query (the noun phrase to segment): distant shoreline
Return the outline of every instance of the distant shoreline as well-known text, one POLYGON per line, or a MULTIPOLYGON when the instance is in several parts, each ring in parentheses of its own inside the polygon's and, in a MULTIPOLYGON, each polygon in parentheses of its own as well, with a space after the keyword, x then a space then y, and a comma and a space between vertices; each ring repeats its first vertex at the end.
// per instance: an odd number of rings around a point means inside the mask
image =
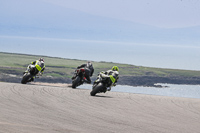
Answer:
MULTIPOLYGON (((199 77, 187 78, 182 77, 184 78, 178 77, 180 78, 175 77, 171 78, 155 77, 142 76, 138 77, 130 76, 121 76, 117 84, 120 85, 136 86, 153 87, 161 87, 159 88, 166 87, 166 86, 159 85, 155 85, 158 83, 169 84, 176 84, 193 85, 200 85, 200 79, 199 77)), ((37 84, 42 83, 43 85, 48 84, 52 84, 52 86, 62 85, 67 86, 71 84, 71 79, 69 78, 61 78, 45 77, 41 77, 37 79, 36 78, 34 84, 37 84)), ((21 80, 22 76, 10 74, 0 74, 0 81, 3 82, 17 83, 21 83, 21 80)), ((95 79, 93 76, 92 81, 96 80, 95 79)))
MULTIPOLYGON (((117 65, 120 69, 119 71, 120 75, 117 84, 122 85, 136 86, 159 87, 165 87, 160 85, 155 85, 158 83, 177 84, 200 85, 200 71, 185 70, 173 69, 167 69, 147 67, 132 65, 128 64, 124 64, 109 62, 95 62, 94 60, 93 65, 95 69, 93 76, 91 78, 92 81, 95 81, 97 76, 99 72, 104 71, 111 69, 113 65, 117 65)), ((71 78, 76 67, 81 64, 87 62, 84 60, 80 60, 63 58, 51 57, 45 56, 45 61, 46 68, 44 73, 42 77, 35 79, 35 82, 54 83, 62 83, 71 84, 72 81, 71 78)), ((0 81, 5 82, 21 83, 22 75, 26 68, 29 63, 39 58, 38 55, 17 54, 11 53, 5 53, 0 52, 0 57, 2 60, 0 67, 0 81)))

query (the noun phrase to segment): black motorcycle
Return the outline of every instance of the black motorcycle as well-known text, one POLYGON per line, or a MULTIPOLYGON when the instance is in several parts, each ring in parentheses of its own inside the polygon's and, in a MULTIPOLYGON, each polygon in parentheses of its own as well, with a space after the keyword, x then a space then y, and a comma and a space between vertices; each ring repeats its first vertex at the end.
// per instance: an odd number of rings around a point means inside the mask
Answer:
POLYGON ((26 84, 27 82, 31 82, 33 78, 37 75, 39 71, 37 69, 35 65, 29 65, 29 70, 24 72, 24 74, 21 81, 22 84, 26 84))
POLYGON ((86 79, 85 76, 85 69, 81 68, 82 69, 76 69, 73 77, 72 78, 72 88, 75 88, 83 84, 85 79, 86 79))
POLYGON ((113 76, 111 75, 106 77, 102 77, 101 74, 102 73, 100 73, 97 78, 97 80, 93 83, 92 90, 90 93, 91 96, 94 96, 98 93, 105 93, 106 91, 110 91, 112 86, 115 86, 115 83, 112 81, 115 80, 113 76))

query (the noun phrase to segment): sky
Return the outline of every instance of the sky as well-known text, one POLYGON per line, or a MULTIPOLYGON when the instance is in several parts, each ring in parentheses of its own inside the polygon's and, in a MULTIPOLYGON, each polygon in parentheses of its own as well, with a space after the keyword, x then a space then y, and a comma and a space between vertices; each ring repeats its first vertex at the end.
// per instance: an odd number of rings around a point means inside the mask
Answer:
MULTIPOLYGON (((194 70, 200 70, 200 63, 199 59, 200 55, 200 51, 199 30, 197 31, 196 27, 191 29, 189 34, 183 34, 186 36, 180 36, 179 34, 189 30, 174 30, 174 28, 190 28, 193 26, 200 26, 200 0, 33 0, 17 0, 0 0, 0 26, 5 32, 0 32, 0 52, 5 52, 43 55, 57 57, 76 59, 98 61, 104 61, 129 64, 151 67, 165 68, 194 70), (131 42, 127 42, 120 40, 120 42, 116 40, 112 42, 105 40, 88 40, 81 37, 88 33, 90 26, 84 26, 91 19, 87 17, 93 17, 90 22, 96 22, 92 19, 104 19, 102 22, 106 22, 111 19, 106 19, 105 18, 115 18, 110 22, 118 21, 115 23, 124 26, 124 32, 120 32, 117 37, 128 36, 130 32, 133 34, 130 38, 137 36, 144 42, 136 42, 137 37, 131 42), (73 18, 74 13, 78 16, 86 16, 85 21, 75 22, 75 33, 73 30, 67 33, 67 26, 62 27, 62 35, 69 34, 71 38, 55 38, 60 36, 61 32, 57 31, 56 26, 60 24, 66 23, 70 26, 73 22, 67 23, 70 21, 68 17, 73 18), (130 22, 148 25, 156 27, 155 31, 161 28, 162 30, 153 34, 153 38, 142 38, 148 30, 148 36, 152 34, 151 30, 145 29, 145 26, 135 29, 133 33, 128 31, 134 29, 129 27, 130 22), (74 9, 71 15, 72 10, 63 10, 66 12, 56 14, 59 7, 63 7, 67 9, 74 9), (157 43, 153 42, 158 40, 158 35, 163 31, 167 31, 160 36, 165 41, 157 43), (45 27, 50 25, 50 21, 52 21, 52 25, 46 30, 50 33, 56 33, 51 36, 46 36, 45 27), (47 18, 52 15, 47 14, 52 7, 55 9, 51 12, 55 18, 58 16, 62 19, 47 18), (5 23, 8 21, 1 21, 6 15, 10 16, 8 22, 15 22, 13 23, 5 23), (4 7, 9 12, 3 12, 1 6, 4 5, 8 6, 11 8, 4 7), (195 39, 184 40, 188 35, 189 35, 195 39), (35 33, 33 29, 30 33, 30 25, 36 29, 35 33), (17 25, 15 20, 20 20, 21 25, 17 25), (5 25, 8 24, 9 29, 5 26, 1 26, 1 22, 5 25), (37 26, 43 27, 38 31, 37 26), (177 42, 172 42, 174 37, 177 42), (74 39, 77 35, 80 39, 74 39), (55 5, 57 7, 48 5, 49 4, 55 5), (151 42, 147 42, 153 39, 155 39, 151 42), (23 33, 24 28, 26 32, 23 33), (31 51, 29 47, 33 48, 31 51), (33 13, 30 16, 29 13, 33 13), (41 19, 43 21, 37 21, 41 19), (63 23, 59 22, 63 20, 63 23), (25 23, 31 21, 31 23, 25 23), (45 24, 39 24, 43 22, 45 24), (84 32, 85 28, 87 32, 84 32), (193 37, 193 31, 195 32, 193 37), (23 16, 22 19, 19 17, 23 16), (41 14, 44 16, 39 16, 41 14), (77 27, 77 25, 82 27, 77 27)), ((108 26, 109 32, 117 32, 121 31, 115 28, 119 25, 115 25, 113 31, 110 25, 114 23, 106 23, 106 24, 99 25, 103 27, 94 27, 99 24, 93 26, 90 33, 94 32, 94 38, 103 33, 107 37, 110 33, 103 31, 108 26)), ((83 18, 71 20, 73 21, 82 19, 83 18)), ((91 34, 87 35, 91 38, 91 34)))
POLYGON ((114 42, 98 41, 80 40, 76 40, 45 38, 11 37, 4 37, 0 36, 0 44, 1 48, 0 51, 12 53, 22 53, 34 55, 42 55, 54 57, 59 57, 71 59, 77 59, 95 61, 102 61, 118 63, 130 64, 140 66, 152 67, 161 68, 181 69, 188 70, 200 70, 200 63, 199 59, 200 55, 200 47, 181 46, 171 45, 172 46, 164 45, 153 45, 133 43, 114 42))
POLYGON ((200 25, 200 0, 72 0, 42 0, 49 3, 56 4, 61 6, 78 10, 86 12, 91 14, 114 18, 130 21, 144 24, 151 25, 158 27, 167 28, 172 28, 187 27, 200 25))

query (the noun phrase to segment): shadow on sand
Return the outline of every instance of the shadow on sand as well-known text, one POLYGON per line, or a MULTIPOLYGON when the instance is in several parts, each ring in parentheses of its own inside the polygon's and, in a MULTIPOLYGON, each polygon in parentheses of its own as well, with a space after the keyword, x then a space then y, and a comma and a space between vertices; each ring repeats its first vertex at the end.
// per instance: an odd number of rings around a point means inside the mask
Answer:
POLYGON ((96 95, 92 97, 96 97, 109 98, 114 98, 110 96, 108 96, 96 95))

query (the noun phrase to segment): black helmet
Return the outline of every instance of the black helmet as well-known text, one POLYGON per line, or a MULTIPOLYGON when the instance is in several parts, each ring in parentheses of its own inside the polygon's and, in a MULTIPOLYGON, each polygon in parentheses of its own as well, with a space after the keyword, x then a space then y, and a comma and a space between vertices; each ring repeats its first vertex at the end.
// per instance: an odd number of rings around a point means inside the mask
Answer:
POLYGON ((44 63, 44 59, 42 58, 40 58, 39 61, 43 61, 44 63))
POLYGON ((91 61, 89 61, 88 60, 87 65, 88 68, 92 67, 92 65, 91 61))

